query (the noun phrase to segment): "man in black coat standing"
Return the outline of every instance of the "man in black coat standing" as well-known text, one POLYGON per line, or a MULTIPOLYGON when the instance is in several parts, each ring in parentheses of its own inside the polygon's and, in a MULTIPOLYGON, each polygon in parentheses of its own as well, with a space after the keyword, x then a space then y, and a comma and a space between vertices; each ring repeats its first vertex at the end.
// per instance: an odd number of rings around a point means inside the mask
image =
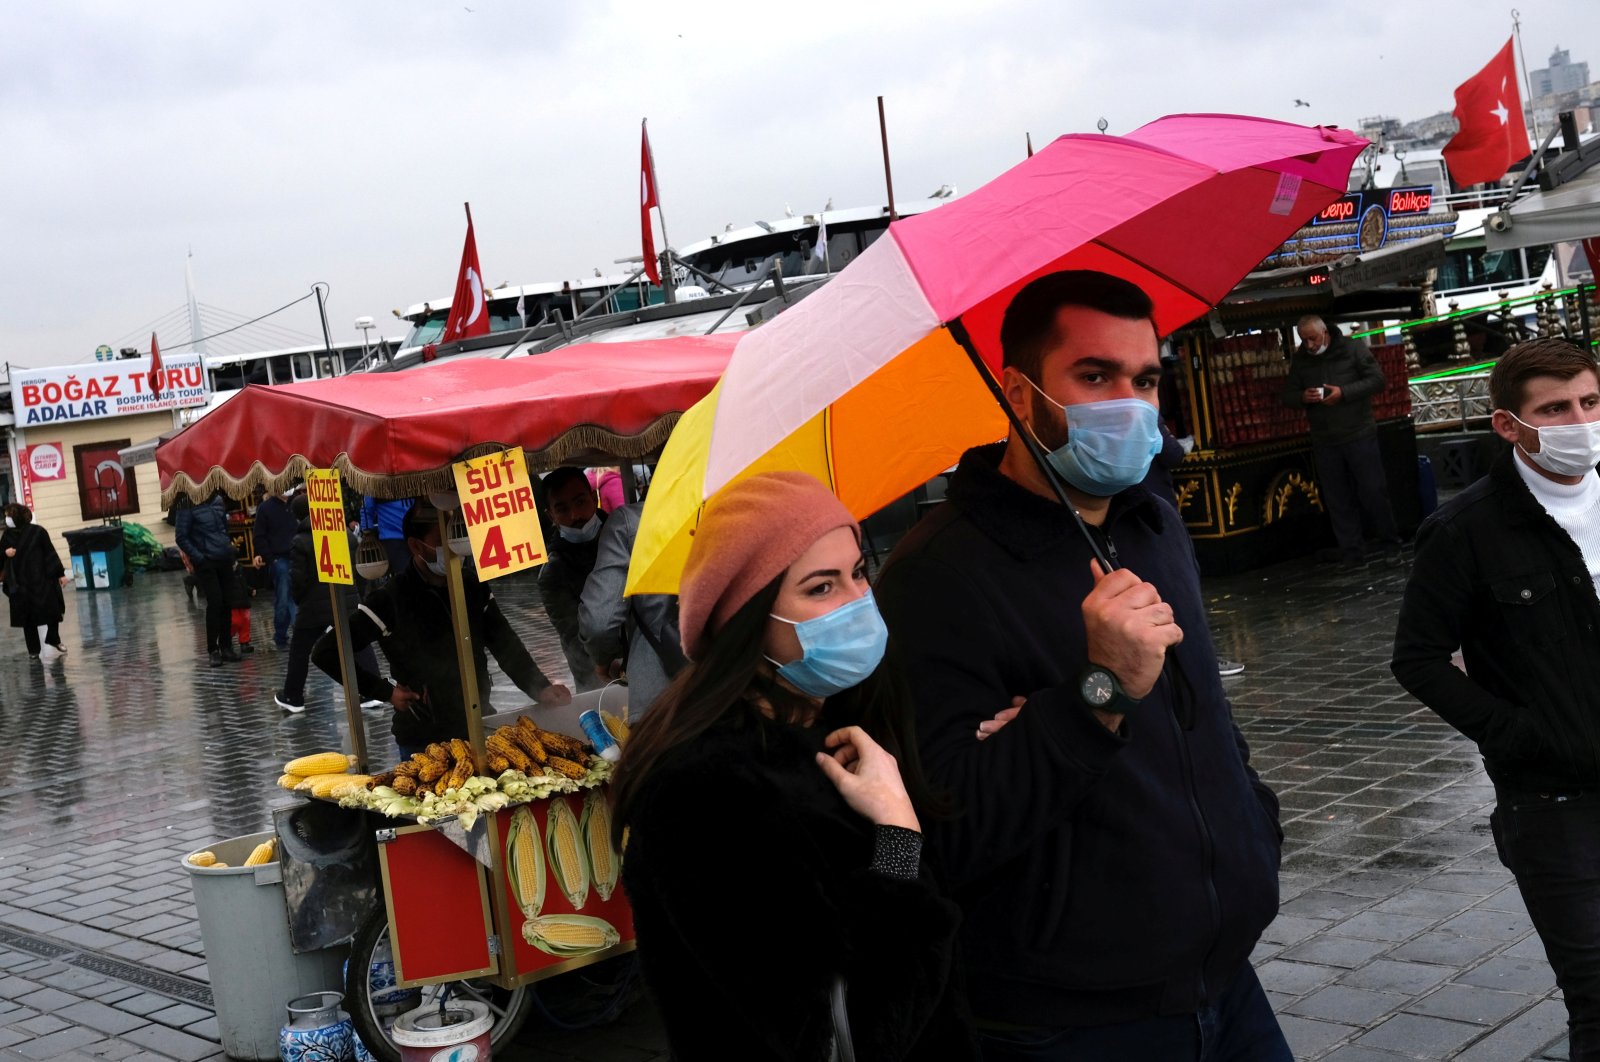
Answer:
POLYGON ((1297 325, 1302 344, 1292 355, 1281 400, 1288 406, 1305 409, 1309 421, 1320 494, 1331 520, 1337 544, 1337 554, 1327 556, 1349 570, 1365 565, 1364 525, 1384 551, 1387 564, 1402 565, 1399 534, 1388 495, 1371 398, 1385 388, 1384 374, 1365 342, 1345 337, 1337 327, 1331 328, 1318 316, 1305 316, 1297 325))
POLYGON ((1571 1062, 1600 1061, 1600 699, 1600 658, 1595 639, 1600 620, 1600 482, 1600 371, 1587 351, 1563 339, 1545 338, 1516 345, 1501 358, 1489 378, 1493 430, 1511 445, 1482 477, 1435 512, 1419 529, 1415 565, 1403 599, 1391 668, 1403 687, 1479 746, 1495 789, 1497 806, 1489 819, 1500 860, 1513 874, 1560 986, 1569 1014, 1571 1062), (1452 659, 1459 647, 1465 670, 1452 659))
POLYGON ((1221 687, 1192 548, 1176 514, 1139 486, 1160 443, 1155 401, 1161 369, 1150 298, 1127 281, 1087 270, 1047 274, 1022 289, 1008 308, 1001 331, 1005 399, 1048 455, 1051 474, 1036 465, 1020 436, 966 452, 951 480, 946 503, 922 520, 894 552, 878 585, 878 599, 911 681, 923 760, 933 782, 956 798, 953 816, 928 824, 928 834, 965 916, 961 938, 971 1005, 987 1060, 1190 1062, 1197 1058, 1287 1062, 1290 1053, 1248 957, 1276 913, 1280 840, 1276 798, 1257 778, 1221 687), (972 739, 996 708, 1024 700, 1015 718, 980 742, 972 739), (1059 475, 1089 537, 1059 502, 1045 475, 1059 475), (1106 573, 1094 560, 1090 537, 1114 569, 1106 573))
POLYGON ((289 649, 291 632, 295 624, 296 600, 292 589, 290 552, 297 530, 297 522, 290 509, 287 494, 269 493, 256 509, 253 542, 255 551, 254 566, 265 571, 273 589, 274 647, 281 651, 289 649))
POLYGON ((225 661, 238 662, 243 658, 233 649, 230 628, 230 612, 226 593, 237 560, 235 548, 229 534, 227 513, 222 493, 218 490, 206 501, 192 505, 179 505, 176 523, 176 543, 192 564, 196 584, 205 602, 205 629, 209 666, 218 667, 225 661))

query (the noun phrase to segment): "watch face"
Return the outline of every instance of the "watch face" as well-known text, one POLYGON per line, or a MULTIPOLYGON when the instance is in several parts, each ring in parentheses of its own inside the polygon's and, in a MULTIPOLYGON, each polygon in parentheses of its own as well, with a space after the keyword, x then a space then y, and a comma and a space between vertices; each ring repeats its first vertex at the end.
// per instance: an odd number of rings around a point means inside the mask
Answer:
POLYGON ((1089 704, 1095 707, 1100 707, 1110 703, 1115 693, 1112 677, 1104 670, 1095 670, 1086 675, 1082 684, 1082 695, 1089 704))

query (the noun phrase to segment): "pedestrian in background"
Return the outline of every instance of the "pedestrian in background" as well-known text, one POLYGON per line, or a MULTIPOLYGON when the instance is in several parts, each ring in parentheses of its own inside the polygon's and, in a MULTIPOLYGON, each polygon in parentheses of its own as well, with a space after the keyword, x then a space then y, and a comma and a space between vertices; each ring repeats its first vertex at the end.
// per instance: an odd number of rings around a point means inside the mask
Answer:
MULTIPOLYGON (((291 512, 297 522, 297 531, 290 550, 291 588, 296 605, 296 616, 282 685, 273 698, 276 706, 292 714, 302 713, 306 708, 305 688, 313 648, 319 638, 333 626, 334 614, 329 588, 337 589, 341 607, 348 611, 359 603, 357 587, 341 584, 320 582, 317 575, 314 542, 309 515, 309 500, 302 491, 289 500, 291 512)), ((366 645, 356 654, 358 669, 375 674, 380 670, 374 647, 366 645)), ((384 702, 368 699, 361 707, 375 707, 384 702)), ((353 540, 350 547, 353 555, 355 547, 353 540)))
POLYGON ((1307 315, 1297 325, 1302 345, 1292 354, 1282 397, 1283 404, 1305 410, 1309 421, 1318 484, 1334 530, 1338 550, 1322 557, 1348 571, 1365 565, 1364 526, 1383 550, 1388 565, 1403 565, 1400 537, 1388 496, 1371 399, 1385 388, 1384 373, 1364 341, 1351 339, 1319 317, 1307 315))
POLYGON ((362 502, 360 524, 363 530, 371 529, 377 532, 380 544, 389 562, 388 575, 394 577, 411 565, 411 555, 406 543, 404 520, 414 503, 414 499, 380 500, 368 495, 362 502))
POLYGON ((0 585, 8 599, 11 626, 22 628, 29 656, 47 662, 58 660, 66 651, 60 644, 59 623, 64 617, 64 597, 62 591, 68 578, 48 531, 33 522, 31 509, 19 503, 11 503, 4 508, 5 529, 0 534, 0 585))
POLYGON ((256 509, 253 537, 255 555, 253 561, 255 567, 264 571, 273 590, 273 637, 275 649, 287 650, 294 622, 295 604, 290 584, 289 553, 296 531, 296 522, 289 509, 286 492, 270 492, 256 509))
POLYGON ((251 605, 256 592, 251 580, 251 572, 237 562, 233 568, 226 589, 230 611, 230 646, 236 638, 238 653, 249 654, 255 652, 251 639, 251 605))
POLYGON ((193 567, 196 585, 205 603, 205 640, 209 666, 218 667, 225 661, 236 662, 242 658, 231 646, 230 616, 226 589, 237 562, 237 553, 228 531, 227 511, 222 492, 218 489, 207 501, 179 508, 176 525, 176 539, 179 549, 188 556, 193 567))
POLYGON ((585 650, 594 662, 597 677, 606 683, 626 675, 630 718, 641 716, 685 665, 678 627, 678 604, 676 596, 653 594, 624 597, 627 573, 644 503, 636 502, 619 507, 608 518, 599 536, 595 563, 580 597, 579 627, 585 650))
POLYGON ((548 561, 539 571, 538 582, 543 607, 558 636, 579 693, 597 689, 605 684, 582 641, 579 623, 580 598, 598 555, 598 537, 607 517, 600 508, 598 495, 582 468, 561 466, 548 473, 541 482, 548 515, 557 531, 556 537, 547 539, 548 561))
POLYGON ((1600 1061, 1600 730, 1600 654, 1595 651, 1600 614, 1600 476, 1600 371, 1588 351, 1563 339, 1545 338, 1517 344, 1500 359, 1489 377, 1493 431, 1511 445, 1496 458, 1488 473, 1430 515, 1418 532, 1416 557, 1397 624, 1392 669, 1401 685, 1477 745, 1497 798, 1489 822, 1500 861, 1512 872, 1569 1010, 1571 1062, 1600 1061))

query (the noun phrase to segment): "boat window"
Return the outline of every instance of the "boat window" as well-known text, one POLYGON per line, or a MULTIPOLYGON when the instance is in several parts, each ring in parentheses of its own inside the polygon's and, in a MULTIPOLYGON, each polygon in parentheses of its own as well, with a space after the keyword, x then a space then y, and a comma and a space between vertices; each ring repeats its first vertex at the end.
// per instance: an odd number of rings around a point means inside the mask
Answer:
MULTIPOLYGON (((308 354, 292 355, 291 362, 294 380, 305 380, 315 378, 316 374, 312 357, 308 354)), ((324 375, 333 375, 330 363, 324 375)), ((327 362, 326 357, 322 361, 327 362)))

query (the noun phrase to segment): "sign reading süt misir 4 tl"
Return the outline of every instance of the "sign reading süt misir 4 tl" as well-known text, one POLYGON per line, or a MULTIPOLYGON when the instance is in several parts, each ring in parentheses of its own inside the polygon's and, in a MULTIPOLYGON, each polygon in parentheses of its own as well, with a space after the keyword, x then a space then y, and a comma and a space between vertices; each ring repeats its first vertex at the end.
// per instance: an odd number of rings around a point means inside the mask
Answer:
POLYGON ((545 563, 547 556, 523 449, 519 447, 452 465, 459 498, 480 581, 493 579, 545 563))

